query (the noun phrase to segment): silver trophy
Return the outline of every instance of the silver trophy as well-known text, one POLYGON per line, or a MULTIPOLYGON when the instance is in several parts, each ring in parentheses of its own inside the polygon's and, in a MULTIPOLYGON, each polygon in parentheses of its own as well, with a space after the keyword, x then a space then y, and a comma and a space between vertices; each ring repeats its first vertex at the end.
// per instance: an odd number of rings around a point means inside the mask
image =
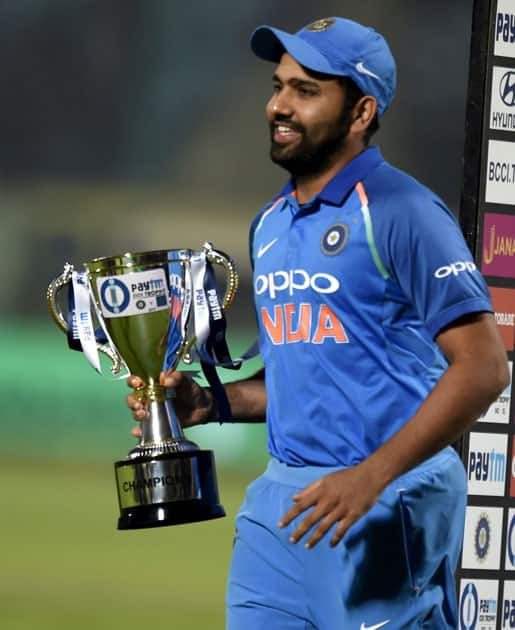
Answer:
POLYGON ((47 292, 49 310, 55 322, 69 336, 78 329, 83 351, 98 357, 98 351, 112 360, 111 370, 115 375, 125 366, 129 373, 139 376, 145 384, 137 393, 147 407, 149 418, 141 423, 142 434, 138 446, 124 459, 114 464, 120 511, 118 529, 146 528, 212 519, 226 515, 219 501, 213 452, 204 450, 185 438, 170 399, 174 394, 159 384, 159 376, 164 366, 175 369, 180 361, 191 362, 189 352, 195 341, 195 332, 191 331, 190 315, 201 291, 195 291, 195 271, 203 260, 223 267, 227 277, 225 294, 221 306, 224 310, 232 303, 238 286, 238 276, 232 260, 206 243, 200 252, 187 249, 153 251, 94 259, 84 264, 85 271, 78 273, 68 263, 63 272, 50 283, 47 292), (64 316, 60 304, 59 293, 70 284, 89 296, 91 302, 88 306, 74 305, 74 322, 64 316), (93 332, 95 323, 100 325, 106 339, 105 343, 98 342, 93 332), (89 306, 94 315, 87 324, 89 306))

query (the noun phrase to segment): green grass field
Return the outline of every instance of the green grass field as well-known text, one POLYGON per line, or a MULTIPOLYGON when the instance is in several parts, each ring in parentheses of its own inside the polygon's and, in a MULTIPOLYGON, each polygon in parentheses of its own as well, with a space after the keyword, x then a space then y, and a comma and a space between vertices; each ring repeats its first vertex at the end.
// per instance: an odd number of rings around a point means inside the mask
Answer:
POLYGON ((0 465, 3 505, 0 533, 2 548, 0 564, 0 629, 9 630, 154 629, 187 630, 224 628, 224 593, 234 529, 233 524, 235 514, 247 483, 254 475, 250 472, 240 473, 218 470, 220 490, 227 517, 208 522, 145 530, 120 532, 116 530, 117 506, 113 471, 110 465, 92 465, 4 459, 0 465))
MULTIPOLYGON (((234 529, 234 517, 248 482, 261 470, 267 457, 264 425, 208 426, 190 430, 187 436, 215 452, 221 497, 228 517, 209 522, 129 532, 116 531, 118 511, 113 462, 124 457, 135 442, 130 433, 133 423, 123 401, 128 390, 124 382, 113 383, 98 376, 79 353, 68 351, 65 338, 50 321, 2 321, 1 333, 2 433, 0 444, 0 486, 2 493, 0 528, 0 630, 162 630, 216 630, 224 628, 224 594, 234 529)), ((236 340, 237 352, 252 340, 251 332, 236 340)), ((236 379, 242 372, 229 374, 236 379)))

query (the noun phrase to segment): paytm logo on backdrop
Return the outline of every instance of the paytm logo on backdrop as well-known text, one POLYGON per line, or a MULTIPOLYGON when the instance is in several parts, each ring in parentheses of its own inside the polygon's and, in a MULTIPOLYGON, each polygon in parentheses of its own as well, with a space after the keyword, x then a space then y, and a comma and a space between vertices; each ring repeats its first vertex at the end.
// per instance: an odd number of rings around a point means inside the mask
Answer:
POLYGON ((502 628, 515 628, 515 581, 504 581, 504 589, 502 611, 502 628))
POLYGON ((494 580, 462 580, 460 591, 459 622, 459 630, 495 630, 497 618, 498 596, 499 582, 494 580))
POLYGON ((508 44, 515 43, 515 15, 508 12, 497 12, 496 37, 496 42, 503 42, 508 44))
POLYGON ((500 56, 515 57, 515 9, 512 0, 498 0, 497 12, 495 20, 495 39, 494 54, 500 56))
POLYGON ((498 453, 493 448, 490 452, 478 451, 471 451, 469 454, 469 479, 474 478, 478 481, 490 481, 494 482, 503 480, 505 476, 506 462, 506 457, 504 453, 498 453))
POLYGON ((468 490, 469 494, 504 496, 507 461, 507 435, 471 433, 470 436, 468 462, 468 490))

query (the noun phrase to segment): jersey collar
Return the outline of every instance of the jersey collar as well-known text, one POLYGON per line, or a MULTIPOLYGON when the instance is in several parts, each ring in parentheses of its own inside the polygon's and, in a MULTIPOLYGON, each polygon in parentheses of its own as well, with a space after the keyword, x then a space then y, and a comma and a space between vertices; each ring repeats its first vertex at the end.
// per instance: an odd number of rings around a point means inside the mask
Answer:
MULTIPOLYGON (((366 149, 356 157, 334 176, 317 196, 316 198, 324 202, 336 205, 341 205, 349 193, 355 186, 358 182, 363 180, 366 176, 384 160, 378 148, 374 146, 366 149)), ((295 190, 295 182, 292 177, 275 199, 288 196, 295 190)))

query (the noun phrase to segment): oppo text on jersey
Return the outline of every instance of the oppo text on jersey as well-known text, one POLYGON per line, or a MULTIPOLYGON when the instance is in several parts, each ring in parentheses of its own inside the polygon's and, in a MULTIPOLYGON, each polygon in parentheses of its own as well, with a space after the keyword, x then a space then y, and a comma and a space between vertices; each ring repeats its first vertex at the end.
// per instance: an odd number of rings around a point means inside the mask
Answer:
POLYGON ((442 279, 447 277, 451 275, 456 276, 463 272, 474 272, 477 268, 473 262, 469 261, 458 261, 439 268, 434 272, 434 277, 438 279, 442 279))
POLYGON ((268 291, 270 298, 274 299, 279 291, 287 291, 288 295, 292 296, 295 291, 303 291, 309 288, 318 293, 324 294, 333 293, 339 290, 340 285, 339 280, 332 275, 320 272, 311 275, 306 271, 302 269, 295 269, 286 271, 282 270, 265 274, 261 274, 256 277, 255 284, 255 291, 258 296, 268 291))

